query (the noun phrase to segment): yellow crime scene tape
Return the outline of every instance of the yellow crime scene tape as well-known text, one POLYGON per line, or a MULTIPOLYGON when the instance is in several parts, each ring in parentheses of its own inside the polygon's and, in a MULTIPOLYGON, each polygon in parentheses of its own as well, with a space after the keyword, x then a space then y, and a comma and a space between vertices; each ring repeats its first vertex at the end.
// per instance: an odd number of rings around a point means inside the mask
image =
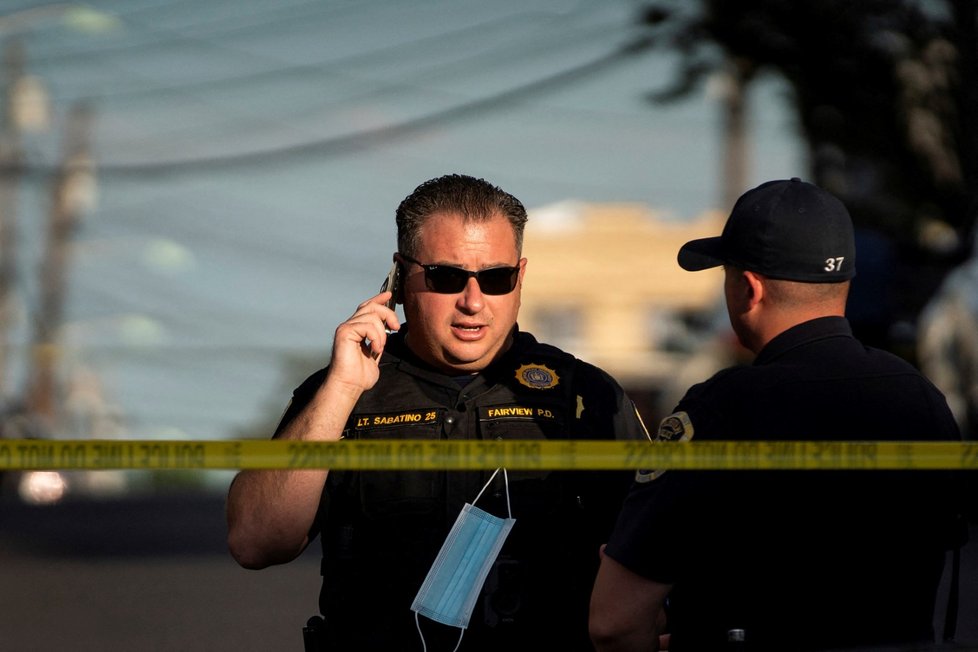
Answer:
POLYGON ((0 440, 0 470, 56 470, 265 469, 472 470, 504 468, 516 470, 642 470, 661 469, 714 470, 978 470, 978 442, 864 441, 707 441, 672 442, 573 440, 345 440, 337 442, 301 442, 277 440, 0 440))

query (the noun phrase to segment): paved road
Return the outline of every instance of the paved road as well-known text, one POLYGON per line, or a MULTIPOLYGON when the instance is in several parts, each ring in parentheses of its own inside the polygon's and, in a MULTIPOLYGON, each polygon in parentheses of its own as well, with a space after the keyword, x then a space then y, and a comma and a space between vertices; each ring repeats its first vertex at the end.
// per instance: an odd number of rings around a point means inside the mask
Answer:
MULTIPOLYGON (((139 651, 302 651, 300 627, 314 612, 319 588, 318 555, 314 547, 294 563, 257 572, 240 569, 226 553, 222 496, 169 495, 97 502, 71 502, 47 508, 28 507, 8 499, 0 501, 0 649, 5 652, 70 650, 78 652, 139 651)), ((972 527, 972 543, 965 548, 958 641, 968 643, 953 649, 978 650, 978 528, 972 527)), ((948 593, 942 587, 938 602, 945 602, 948 593)))
POLYGON ((0 649, 6 652, 71 650, 76 651, 235 651, 302 650, 301 627, 307 617, 315 613, 320 582, 318 556, 313 548, 294 563, 257 572, 239 568, 226 552, 222 496, 169 496, 163 497, 64 504, 48 508, 30 508, 10 502, 0 502, 0 649))

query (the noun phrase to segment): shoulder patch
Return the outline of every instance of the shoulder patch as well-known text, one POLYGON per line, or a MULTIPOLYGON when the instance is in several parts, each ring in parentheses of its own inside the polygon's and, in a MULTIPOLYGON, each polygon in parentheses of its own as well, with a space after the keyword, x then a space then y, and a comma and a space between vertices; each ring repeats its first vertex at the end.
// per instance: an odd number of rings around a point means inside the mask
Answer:
MULTIPOLYGON (((664 418, 661 422, 655 438, 655 443, 664 443, 688 441, 694 438, 694 428, 687 412, 681 411, 672 414, 664 418)), ((660 477, 665 473, 666 469, 655 470, 641 469, 635 472, 635 482, 644 483, 650 482, 660 477)))
POLYGON ((516 379, 524 386, 534 389, 550 389, 558 385, 560 381, 559 377, 555 371, 542 364, 529 364, 520 366, 515 373, 516 379))
POLYGON ((666 417, 660 422, 655 441, 661 442, 680 441, 688 441, 692 439, 694 434, 694 428, 689 416, 685 411, 681 411, 672 414, 666 417))

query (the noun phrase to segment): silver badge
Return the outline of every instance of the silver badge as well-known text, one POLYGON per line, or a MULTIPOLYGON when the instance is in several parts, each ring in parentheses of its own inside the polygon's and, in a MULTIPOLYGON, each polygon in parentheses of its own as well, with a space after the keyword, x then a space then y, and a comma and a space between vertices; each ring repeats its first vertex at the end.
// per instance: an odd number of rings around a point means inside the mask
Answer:
MULTIPOLYGON (((689 416, 684 410, 672 414, 664 418, 661 422, 655 438, 656 443, 682 442, 692 440, 694 433, 694 428, 689 416)), ((657 470, 641 469, 635 472, 635 481, 639 483, 651 482, 664 474, 666 469, 657 470)))

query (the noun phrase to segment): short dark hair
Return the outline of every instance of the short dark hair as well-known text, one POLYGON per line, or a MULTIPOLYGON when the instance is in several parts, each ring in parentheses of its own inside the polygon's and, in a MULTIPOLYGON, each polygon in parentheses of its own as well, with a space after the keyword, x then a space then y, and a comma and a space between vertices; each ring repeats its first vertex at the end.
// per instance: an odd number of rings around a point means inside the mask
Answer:
POLYGON ((485 180, 459 174, 451 174, 428 180, 420 185, 399 204, 396 213, 398 251, 413 257, 417 251, 421 228, 428 218, 439 212, 452 212, 460 214, 465 220, 486 221, 499 214, 506 217, 512 226, 517 252, 522 253, 523 228, 527 220, 527 213, 522 203, 513 196, 485 180))

